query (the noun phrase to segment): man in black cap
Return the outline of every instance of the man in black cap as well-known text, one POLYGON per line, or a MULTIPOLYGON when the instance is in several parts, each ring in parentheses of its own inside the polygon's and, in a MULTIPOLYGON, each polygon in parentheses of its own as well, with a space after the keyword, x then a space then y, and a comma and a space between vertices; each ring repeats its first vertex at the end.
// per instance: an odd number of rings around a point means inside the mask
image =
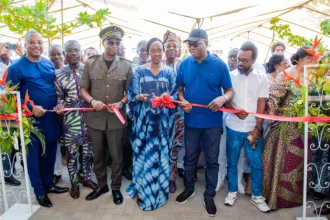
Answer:
POLYGON ((107 173, 105 160, 106 150, 105 142, 107 141, 112 163, 111 186, 114 203, 118 205, 123 203, 123 198, 120 190, 121 186, 123 162, 123 150, 127 124, 122 124, 116 116, 112 107, 107 108, 106 105, 111 104, 116 107, 126 119, 126 115, 125 106, 127 102, 127 92, 132 73, 132 62, 122 57, 117 56, 118 50, 124 33, 122 29, 116 26, 111 26, 101 30, 99 35, 102 40, 105 50, 102 55, 96 55, 91 57, 86 61, 80 83, 82 98, 93 107, 96 111, 90 111, 85 113, 83 120, 87 125, 88 132, 91 139, 92 146, 92 150, 94 157, 94 170, 98 183, 98 187, 85 198, 88 200, 93 200, 97 198, 101 195, 109 191, 107 183, 107 173))
POLYGON ((204 194, 204 202, 207 216, 216 216, 217 210, 213 198, 215 198, 219 166, 218 160, 220 139, 223 131, 222 124, 222 112, 218 109, 233 98, 233 93, 231 81, 227 65, 220 59, 212 55, 207 51, 208 41, 208 37, 205 31, 201 29, 193 29, 186 40, 191 56, 182 61, 177 73, 178 99, 186 103, 180 106, 185 111, 184 120, 185 125, 184 132, 185 153, 184 162, 184 170, 185 168, 184 181, 185 189, 176 199, 176 203, 180 204, 184 203, 195 194, 194 189, 194 178, 196 166, 197 154, 200 147, 199 143, 203 138, 205 151, 205 158, 207 166, 206 173, 206 186, 204 194), (191 103, 195 103, 207 105, 209 109, 199 108, 192 108, 191 103), (223 88, 224 94, 222 92, 223 88))

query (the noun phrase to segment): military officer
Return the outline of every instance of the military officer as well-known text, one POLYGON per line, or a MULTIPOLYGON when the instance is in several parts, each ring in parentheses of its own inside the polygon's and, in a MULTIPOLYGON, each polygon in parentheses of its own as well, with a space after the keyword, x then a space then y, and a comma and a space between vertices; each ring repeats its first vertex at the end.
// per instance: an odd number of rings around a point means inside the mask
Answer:
POLYGON ((118 108, 125 119, 126 117, 125 106, 127 102, 127 93, 129 84, 132 74, 132 62, 122 57, 117 56, 118 51, 124 32, 122 29, 116 26, 110 26, 103 29, 99 34, 105 49, 103 55, 96 55, 91 57, 86 61, 80 83, 82 98, 93 107, 96 111, 89 111, 84 114, 83 120, 88 126, 88 131, 92 144, 92 150, 94 157, 94 170, 98 183, 98 187, 86 197, 86 200, 93 200, 97 198, 101 195, 108 192, 107 178, 105 158, 106 152, 106 147, 103 143, 108 143, 108 147, 111 157, 112 163, 111 186, 114 203, 118 205, 123 203, 123 197, 120 191, 122 178, 123 158, 123 150, 127 124, 121 123, 114 113, 112 108, 105 108, 108 103, 112 104, 118 108))

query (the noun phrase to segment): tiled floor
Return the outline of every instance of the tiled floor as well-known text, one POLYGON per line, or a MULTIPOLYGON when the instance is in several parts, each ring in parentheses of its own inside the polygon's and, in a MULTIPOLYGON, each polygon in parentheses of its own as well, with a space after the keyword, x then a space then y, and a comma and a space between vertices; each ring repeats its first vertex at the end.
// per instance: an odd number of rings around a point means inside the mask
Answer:
MULTIPOLYGON (((125 190, 130 182, 123 178, 122 192, 124 196, 124 204, 117 206, 113 204, 112 199, 111 192, 104 195, 93 201, 86 201, 85 197, 91 190, 80 185, 80 189, 81 195, 79 199, 75 200, 70 197, 69 193, 60 195, 52 194, 48 194, 53 204, 52 208, 42 208, 30 219, 37 220, 75 220, 80 219, 103 220, 185 220, 205 220, 209 219, 226 220, 281 220, 292 220, 301 215, 302 207, 287 209, 282 209, 275 212, 264 214, 257 210, 249 201, 249 197, 245 195, 241 195, 233 207, 228 207, 224 205, 224 199, 227 192, 227 187, 222 188, 216 195, 215 200, 218 210, 217 216, 214 219, 206 216, 202 202, 202 196, 204 188, 204 179, 203 170, 199 170, 198 175, 199 180, 196 184, 196 196, 182 205, 178 205, 174 202, 176 197, 183 189, 183 182, 181 178, 177 179, 178 190, 175 194, 171 194, 169 200, 166 205, 154 211, 144 212, 137 207, 135 200, 130 199, 125 190)), ((66 167, 65 167, 63 176, 58 185, 63 186, 69 186, 70 183, 66 167)), ((8 189, 13 190, 17 197, 20 190, 24 189, 24 182, 22 176, 20 179, 23 183, 21 187, 8 187, 8 189)), ((31 192, 33 204, 37 204, 36 200, 32 191, 31 192)), ((11 196, 9 199, 10 205, 14 203, 15 199, 11 196)), ((308 210, 308 214, 313 217, 312 212, 313 208, 308 210)), ((27 198, 22 198, 24 204, 27 198)), ((3 202, 1 207, 3 209, 3 202)))

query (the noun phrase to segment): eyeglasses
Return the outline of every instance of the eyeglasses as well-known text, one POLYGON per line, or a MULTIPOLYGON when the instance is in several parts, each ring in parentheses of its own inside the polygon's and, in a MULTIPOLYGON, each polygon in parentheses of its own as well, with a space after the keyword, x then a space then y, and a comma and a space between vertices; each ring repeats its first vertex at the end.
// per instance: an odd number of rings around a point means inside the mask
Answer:
POLYGON ((107 41, 110 46, 113 46, 115 44, 117 47, 120 46, 120 42, 116 41, 118 42, 111 41, 107 41))
POLYGON ((237 55, 230 55, 229 58, 230 60, 234 60, 237 61, 237 55))
POLYGON ((246 64, 252 60, 253 59, 246 59, 242 58, 244 59, 237 57, 237 61, 238 63, 241 62, 244 64, 246 64))
POLYGON ((148 51, 142 48, 140 48, 139 51, 141 53, 147 52, 148 51))
POLYGON ((191 48, 189 47, 194 46, 195 48, 199 46, 199 41, 193 41, 195 42, 188 41, 190 42, 187 42, 188 47, 191 48))
POLYGON ((65 51, 67 52, 65 53, 70 54, 76 53, 79 54, 80 52, 80 50, 76 49, 69 49, 65 51))

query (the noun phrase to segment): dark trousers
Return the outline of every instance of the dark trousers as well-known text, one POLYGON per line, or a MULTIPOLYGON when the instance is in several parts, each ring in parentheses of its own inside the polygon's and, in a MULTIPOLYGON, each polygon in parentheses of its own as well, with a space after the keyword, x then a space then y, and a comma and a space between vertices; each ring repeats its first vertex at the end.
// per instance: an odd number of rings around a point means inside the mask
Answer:
POLYGON ((88 127, 88 132, 91 140, 92 146, 92 150, 94 158, 94 170, 98 183, 98 185, 101 189, 107 185, 107 170, 105 161, 106 153, 106 146, 103 144, 107 141, 112 163, 111 166, 112 170, 111 179, 112 180, 111 185, 111 190, 120 190, 121 186, 122 177, 123 161, 123 154, 124 142, 126 134, 126 128, 109 131, 99 130, 88 127))
POLYGON ((127 119, 128 126, 127 129, 127 134, 125 140, 124 150, 123 157, 123 170, 128 170, 132 165, 133 157, 133 153, 131 144, 130 140, 132 125, 132 121, 129 119, 127 119))
POLYGON ((194 178, 197 161, 197 155, 200 149, 200 142, 203 138, 204 144, 205 158, 207 167, 206 170, 206 187, 204 193, 204 199, 207 200, 212 199, 217 194, 215 190, 217 185, 219 165, 218 161, 220 140, 223 129, 222 127, 206 128, 193 128, 185 125, 184 134, 185 151, 184 164, 185 173, 184 176, 184 184, 186 189, 190 191, 194 191, 194 178))
POLYGON ((13 156, 12 154, 4 154, 3 152, 1 156, 2 160, 4 173, 4 177, 10 177, 12 174, 12 169, 14 165, 13 156))
POLYGON ((54 186, 53 179, 54 168, 57 148, 57 140, 51 141, 46 141, 46 150, 45 155, 41 155, 42 153, 42 147, 40 142, 37 137, 33 136, 29 145, 29 151, 27 157, 28 171, 32 187, 34 188, 34 193, 38 196, 47 194, 47 191, 54 186))

